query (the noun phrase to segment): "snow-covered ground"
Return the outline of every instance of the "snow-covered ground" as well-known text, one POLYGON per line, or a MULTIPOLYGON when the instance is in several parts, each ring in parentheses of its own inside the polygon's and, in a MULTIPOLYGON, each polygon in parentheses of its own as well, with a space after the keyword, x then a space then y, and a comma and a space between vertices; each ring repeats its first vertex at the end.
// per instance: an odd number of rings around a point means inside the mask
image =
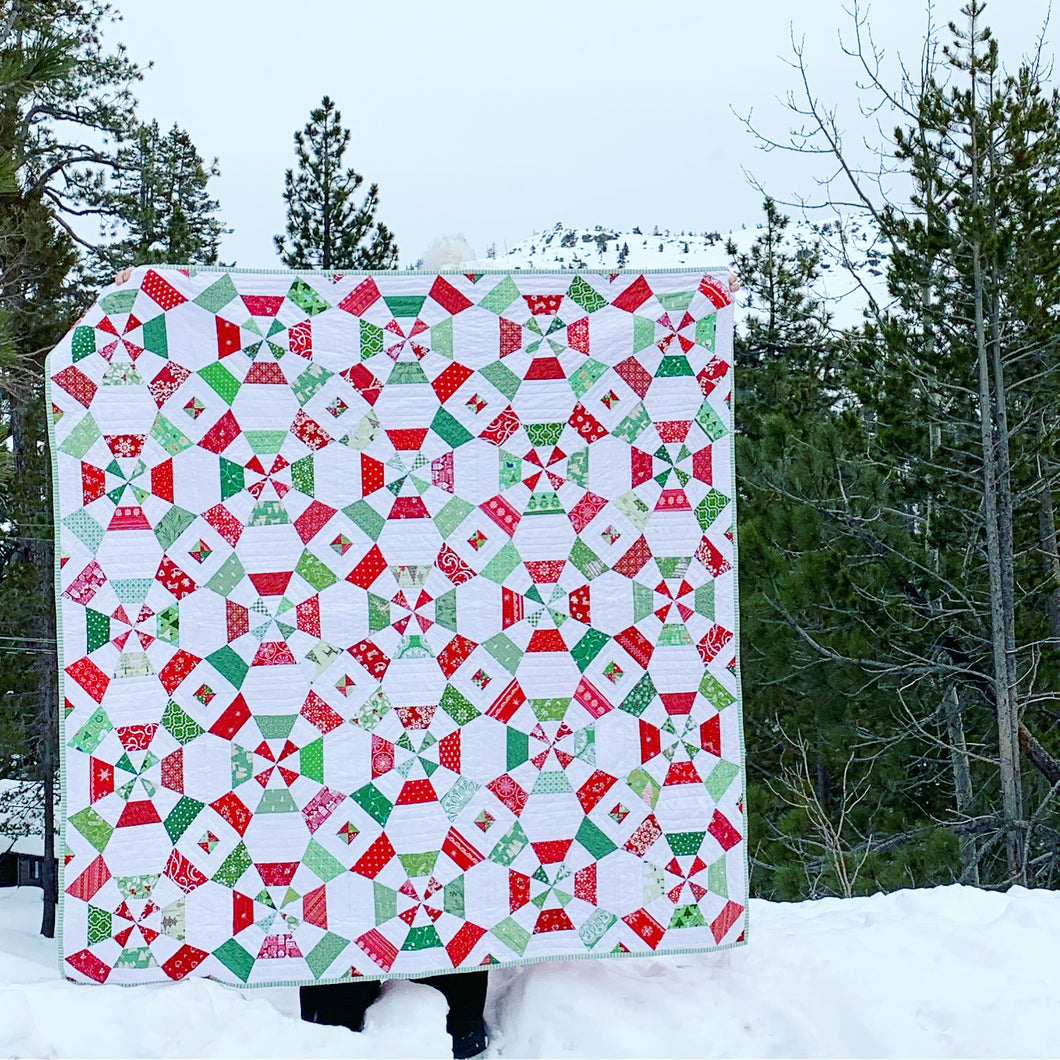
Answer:
MULTIPOLYGON (((487 1015, 493 1037, 489 1057, 1050 1057, 1060 1055, 1060 995, 1056 956, 1060 933, 1060 892, 1016 890, 1003 894, 953 886, 855 899, 782 904, 751 901, 750 943, 743 948, 708 955, 551 963, 492 973, 487 1015)), ((40 919, 40 891, 13 888, 0 893, 0 1057, 442 1057, 450 1055, 441 994, 415 983, 391 982, 369 1014, 363 1034, 298 1022, 296 989, 235 990, 204 980, 135 988, 73 985, 58 975, 55 943, 35 935, 40 919)))

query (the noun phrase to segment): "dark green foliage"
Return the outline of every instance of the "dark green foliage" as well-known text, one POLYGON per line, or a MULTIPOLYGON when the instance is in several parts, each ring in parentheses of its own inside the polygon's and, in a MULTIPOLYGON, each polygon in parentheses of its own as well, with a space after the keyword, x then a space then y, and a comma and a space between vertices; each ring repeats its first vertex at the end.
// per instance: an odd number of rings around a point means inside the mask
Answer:
POLYGON ((801 293, 811 276, 813 256, 791 262, 775 252, 782 221, 768 202, 765 232, 742 267, 758 310, 737 345, 743 623, 755 888, 761 894, 781 897, 950 881, 1055 886, 1060 872, 1060 728, 1057 724, 1060 582, 1053 497, 1059 481, 1052 440, 1060 407, 1056 272, 1060 241, 1060 96, 1044 92, 1034 66, 1002 77, 991 38, 978 24, 982 6, 972 3, 944 71, 932 71, 909 104, 910 126, 897 133, 897 157, 913 177, 911 209, 879 212, 881 231, 893 246, 888 277, 896 306, 856 331, 833 337, 821 326, 801 293))
POLYGON ((288 268, 357 269, 384 269, 397 267, 398 249, 388 228, 374 219, 378 205, 378 186, 372 183, 361 201, 357 203, 357 194, 365 179, 351 168, 343 169, 343 158, 351 133, 341 125, 341 113, 326 95, 318 108, 313 109, 303 131, 294 133, 297 167, 286 172, 283 198, 287 206, 286 234, 274 236, 275 247, 288 268))
POLYGON ((219 203, 208 194, 208 180, 219 175, 216 159, 207 167, 187 133, 176 125, 163 135, 157 122, 141 126, 122 154, 122 167, 108 192, 109 202, 118 213, 119 224, 127 231, 122 239, 103 248, 106 268, 113 271, 130 264, 164 263, 209 265, 217 262, 220 241, 226 230, 217 215, 219 203))
POLYGON ((817 250, 792 257, 782 246, 787 221, 767 199, 763 233, 736 267, 747 283, 750 316, 736 343, 742 649, 754 893, 774 898, 863 893, 884 887, 952 879, 952 859, 926 867, 919 851, 935 830, 922 811, 936 801, 930 788, 935 771, 924 766, 921 749, 908 736, 886 674, 864 663, 876 654, 878 629, 900 615, 886 613, 900 596, 885 548, 910 549, 908 526, 901 517, 879 517, 889 502, 886 478, 866 459, 871 442, 864 417, 847 390, 843 374, 851 352, 851 338, 833 334, 821 306, 807 293, 819 262, 817 250), (887 547, 870 550, 851 528, 870 506, 876 511, 873 530, 887 547))
POLYGON ((23 196, 29 202, 40 198, 52 210, 56 222, 74 236, 67 217, 99 211, 98 197, 108 174, 118 165, 116 150, 134 127, 132 84, 142 76, 120 46, 111 52, 103 41, 103 27, 114 18, 110 5, 94 0, 5 0, 0 20, 0 187, 4 194, 23 196))
MULTIPOLYGON (((67 282, 76 259, 75 244, 87 242, 74 230, 73 218, 109 213, 101 193, 119 163, 116 151, 133 125, 133 98, 129 87, 140 75, 120 48, 110 53, 101 40, 101 26, 111 18, 108 6, 91 0, 9 0, 0 7, 0 428, 6 457, 0 470, 0 501, 3 511, 0 563, 0 684, 3 691, 3 720, 0 726, 0 772, 39 783, 45 808, 45 865, 51 865, 53 793, 57 767, 57 714, 54 640, 52 519, 43 380, 45 355, 67 328, 86 297, 67 282)), ((54 932, 56 879, 46 872, 43 934, 54 932)))
POLYGON ((982 4, 970 3, 964 10, 967 29, 951 28, 956 42, 946 53, 950 72, 927 78, 911 127, 897 132, 898 156, 913 172, 915 219, 886 215, 895 249, 889 283, 903 311, 882 323, 880 341, 853 385, 878 420, 881 457, 895 463, 903 452, 904 474, 896 477, 926 547, 918 617, 933 626, 933 661, 960 668, 948 679, 958 695, 956 743, 968 738, 1001 763, 997 771, 981 760, 971 767, 973 799, 957 813, 984 838, 977 852, 984 880, 1055 884, 1058 863, 1049 748, 1056 754, 1057 621, 1053 493, 1057 483, 1048 440, 1057 415, 1056 296, 1048 281, 1055 277, 1060 233, 1060 96, 1043 90, 1038 69, 1026 64, 1013 76, 1001 75, 995 42, 981 24, 982 4), (1039 732, 1046 756, 1021 760, 1020 745, 1039 732), (1028 827, 1026 819, 1033 804, 1044 814, 1028 827))

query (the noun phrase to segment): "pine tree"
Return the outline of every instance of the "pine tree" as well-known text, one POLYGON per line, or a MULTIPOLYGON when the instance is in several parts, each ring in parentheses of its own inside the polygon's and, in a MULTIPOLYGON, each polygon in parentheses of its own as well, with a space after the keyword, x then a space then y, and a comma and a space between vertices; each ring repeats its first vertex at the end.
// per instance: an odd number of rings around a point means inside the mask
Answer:
POLYGON ((220 175, 216 159, 207 167, 187 133, 176 124, 164 135, 156 122, 141 126, 122 155, 122 167, 115 180, 115 187, 108 190, 111 206, 118 212, 120 225, 125 229, 125 237, 105 247, 102 255, 107 271, 126 265, 153 263, 212 264, 217 262, 220 241, 226 230, 218 216, 219 204, 208 192, 208 180, 220 175))
POLYGON ((294 133, 297 167, 286 171, 283 199, 287 205, 286 234, 274 236, 275 247, 288 268, 316 268, 341 270, 382 269, 397 267, 398 249, 389 229, 375 218, 379 200, 377 184, 371 184, 360 203, 355 200, 364 178, 351 168, 343 169, 343 157, 350 139, 350 131, 341 125, 341 114, 328 96, 324 96, 319 107, 311 111, 310 118, 303 131, 294 133))
MULTIPOLYGON (((748 316, 736 339, 736 413, 740 527, 742 657, 747 728, 753 890, 760 896, 788 899, 807 895, 850 894, 901 885, 912 871, 917 882, 935 882, 933 863, 953 842, 925 820, 924 807, 936 803, 908 736, 893 725, 890 709, 894 693, 885 675, 865 670, 859 660, 874 651, 874 630, 885 616, 868 607, 860 591, 887 585, 888 572, 877 563, 872 581, 856 569, 860 544, 834 516, 848 497, 886 511, 887 484, 864 459, 867 443, 865 422, 851 406, 842 371, 850 338, 833 334, 827 314, 810 293, 819 260, 818 251, 793 256, 784 245, 788 219, 767 199, 761 235, 735 265, 747 284, 748 316), (874 853, 881 843, 888 845, 886 858, 874 853)), ((885 517, 873 526, 894 548, 905 549, 908 534, 900 517, 885 517)))
MULTIPOLYGON (((876 709, 861 715, 910 748, 909 778, 926 777, 919 829, 938 850, 926 870, 943 879, 949 857, 954 878, 991 885, 1019 882, 1050 886, 1060 877, 1059 815, 1053 800, 1060 780, 1060 741, 1055 730, 1060 622, 1053 495, 1060 482, 1050 440, 1060 419, 1060 362, 1055 358, 1060 247, 1060 97, 1042 89, 1042 72, 1032 63, 1003 76, 991 34, 982 27, 983 5, 974 0, 963 9, 966 29, 950 26, 956 41, 937 65, 926 47, 922 81, 888 97, 908 122, 896 135, 894 155, 912 179, 909 208, 877 207, 849 164, 839 167, 892 246, 888 282, 897 304, 844 341, 837 407, 855 414, 864 427, 847 454, 815 441, 842 480, 840 490, 806 479, 792 461, 783 469, 787 496, 801 502, 815 532, 810 548, 844 558, 822 578, 803 608, 784 607, 788 628, 824 662, 841 671, 854 657, 876 688, 892 692, 890 724, 876 709), (834 640, 827 615, 872 633, 861 644, 834 640)), ((845 163, 834 125, 818 116, 826 148, 845 163)), ((787 546, 782 563, 797 571, 809 550, 787 546)))
POLYGON ((28 203, 38 199, 51 209, 53 220, 79 246, 94 248, 73 222, 80 215, 110 216, 113 211, 99 199, 108 175, 121 166, 120 151, 135 129, 133 85, 142 75, 120 45, 110 52, 104 41, 104 25, 117 19, 109 4, 96 0, 4 0, 0 9, 0 68, 3 72, 3 93, 0 105, 0 187, 6 195, 19 195, 28 203))
POLYGON ((84 295, 67 285, 78 245, 90 245, 74 224, 79 216, 108 215, 110 208, 98 200, 109 174, 120 165, 117 152, 134 125, 131 85, 141 76, 120 47, 110 52, 102 41, 102 27, 110 17, 108 6, 95 0, 7 0, 0 9, 0 322, 0 431, 12 471, 1 496, 3 507, 0 583, 0 625, 4 638, 0 661, 5 698, 3 734, 13 742, 0 748, 0 768, 40 783, 45 814, 45 865, 42 934, 53 935, 56 895, 52 817, 57 761, 57 698, 53 593, 53 539, 44 394, 44 356, 69 326, 84 295))
POLYGON ((1049 882, 1060 872, 1050 824, 1027 812, 1060 778, 1056 739, 1042 743, 1035 734, 1052 728, 1060 628, 1048 616, 1056 607, 1055 534, 1052 495, 1058 484, 1049 441, 1060 410, 1060 366, 1055 357, 1057 265, 1060 261, 1060 96, 1043 91, 1039 71, 1027 63, 1013 76, 1001 74, 995 41, 982 22, 983 5, 974 0, 963 9, 965 28, 950 25, 956 43, 945 51, 948 68, 928 78, 915 106, 916 122, 897 134, 898 157, 910 167, 914 190, 912 216, 885 215, 895 248, 889 282, 903 309, 882 329, 883 346, 868 355, 857 390, 881 424, 876 457, 889 467, 924 544, 917 613, 935 632, 934 654, 918 663, 926 674, 934 661, 940 743, 952 760, 963 857, 984 882, 1049 882), (969 754, 968 741, 989 747, 998 764, 993 770, 969 754))

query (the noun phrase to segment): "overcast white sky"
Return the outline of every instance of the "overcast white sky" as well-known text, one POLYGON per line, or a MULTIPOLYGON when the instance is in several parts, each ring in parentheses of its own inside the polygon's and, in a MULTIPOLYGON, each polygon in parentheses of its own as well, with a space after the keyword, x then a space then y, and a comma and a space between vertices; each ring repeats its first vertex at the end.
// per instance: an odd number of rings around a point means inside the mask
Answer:
MULTIPOLYGON (((248 267, 278 265, 271 239, 284 225, 283 174, 293 161, 293 136, 326 92, 335 100, 353 133, 345 161, 381 188, 380 218, 396 232, 403 264, 416 260, 436 236, 461 232, 481 256, 494 240, 500 250, 551 224, 726 229, 756 222, 760 198, 742 171, 751 170, 777 199, 813 188, 810 161, 761 152, 730 109, 754 112, 756 125, 781 136, 790 123, 780 98, 797 86, 788 34, 805 38, 810 74, 822 100, 838 105, 856 140, 855 65, 840 52, 838 35, 850 36, 849 0, 736 0, 725 5, 717 0, 540 0, 536 2, 436 0, 180 0, 115 0, 125 19, 106 34, 125 43, 136 62, 154 64, 139 87, 142 118, 185 127, 205 157, 218 156, 223 176, 211 185, 233 234, 223 243, 222 259, 248 267)), ((876 0, 869 17, 878 44, 916 64, 929 13, 923 0, 876 0)), ((1046 0, 994 0, 986 16, 1011 64, 1033 46, 1047 11, 1046 0)), ((933 19, 942 26, 959 12, 957 2, 936 4, 933 19)))

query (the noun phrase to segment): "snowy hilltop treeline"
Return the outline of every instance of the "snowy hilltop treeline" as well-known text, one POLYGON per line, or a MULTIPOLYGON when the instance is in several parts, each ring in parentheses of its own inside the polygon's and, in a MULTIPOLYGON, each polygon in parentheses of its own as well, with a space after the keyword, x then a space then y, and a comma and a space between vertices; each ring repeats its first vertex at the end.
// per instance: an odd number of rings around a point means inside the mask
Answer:
MULTIPOLYGON (((704 230, 662 228, 657 225, 639 225, 628 229, 598 225, 573 227, 558 222, 511 245, 494 242, 476 253, 462 236, 442 237, 431 245, 416 265, 427 269, 463 267, 522 270, 592 271, 689 268, 727 268, 735 258, 748 252, 766 223, 761 218, 750 222, 704 230)), ((784 252, 795 257, 821 254, 813 290, 837 327, 857 325, 870 296, 886 305, 886 248, 869 219, 858 215, 837 215, 828 220, 793 217, 780 242, 784 252)))

